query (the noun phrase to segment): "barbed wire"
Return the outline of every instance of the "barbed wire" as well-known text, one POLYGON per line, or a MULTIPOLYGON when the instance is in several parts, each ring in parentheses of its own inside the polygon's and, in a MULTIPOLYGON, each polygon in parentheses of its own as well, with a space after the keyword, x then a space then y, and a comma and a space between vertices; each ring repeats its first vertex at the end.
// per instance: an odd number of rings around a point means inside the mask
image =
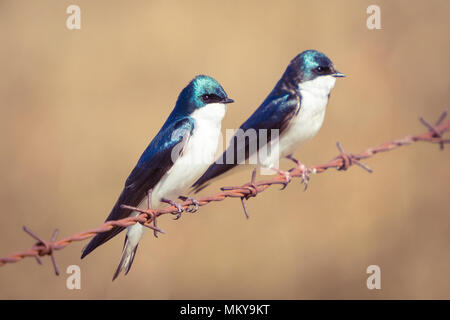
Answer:
MULTIPOLYGON (((444 149, 444 144, 450 143, 450 139, 444 139, 443 134, 450 129, 450 121, 443 122, 449 112, 445 110, 434 125, 420 118, 420 122, 427 127, 428 131, 418 135, 408 135, 400 139, 387 142, 373 148, 369 148, 358 154, 346 153, 338 141, 337 144, 340 154, 328 163, 307 167, 292 158, 298 165, 289 170, 287 174, 282 172, 277 176, 269 180, 255 181, 256 169, 252 174, 251 181, 240 186, 226 187, 221 188, 222 191, 213 195, 194 199, 190 198, 180 203, 181 207, 189 212, 194 212, 190 206, 200 207, 212 202, 221 201, 227 198, 240 198, 242 203, 245 216, 249 217, 245 201, 257 195, 273 185, 282 185, 283 190, 290 182, 292 178, 301 178, 306 190, 310 174, 321 173, 329 169, 346 170, 355 164, 371 174, 372 170, 360 161, 373 157, 376 154, 393 150, 420 141, 439 144, 441 150, 444 149)), ((73 242, 86 240, 98 234, 110 231, 114 226, 127 227, 139 223, 153 230, 155 237, 165 232, 157 226, 157 218, 165 214, 176 214, 180 211, 175 205, 159 210, 152 210, 149 204, 148 209, 137 208, 124 204, 121 206, 141 213, 137 216, 108 221, 99 227, 78 233, 56 241, 58 230, 54 231, 49 241, 43 239, 24 226, 23 230, 37 241, 30 249, 14 253, 0 259, 0 266, 20 261, 28 257, 34 257, 38 263, 42 264, 40 257, 50 255, 56 276, 60 274, 54 255, 54 251, 61 250, 73 242)))

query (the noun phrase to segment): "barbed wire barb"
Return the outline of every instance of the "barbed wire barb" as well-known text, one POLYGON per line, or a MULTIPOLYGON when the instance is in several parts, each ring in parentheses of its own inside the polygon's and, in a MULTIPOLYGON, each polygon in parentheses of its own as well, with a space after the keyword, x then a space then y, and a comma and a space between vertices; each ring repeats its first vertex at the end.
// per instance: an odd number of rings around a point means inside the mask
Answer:
POLYGON ((341 170, 347 170, 351 165, 355 164, 359 166, 363 169, 370 173, 374 172, 373 171, 372 169, 357 159, 355 155, 350 153, 346 153, 343 148, 339 141, 336 144, 341 154, 337 157, 342 159, 343 163, 343 165, 339 168, 336 169, 341 170))
POLYGON ((56 258, 55 260, 53 249, 54 245, 53 245, 56 239, 58 233, 58 229, 55 229, 51 237, 50 242, 44 240, 29 229, 25 226, 23 226, 23 230, 29 235, 37 241, 31 250, 34 250, 35 252, 34 256, 38 264, 42 265, 42 260, 41 262, 40 256, 50 255, 55 272, 56 275, 59 275, 59 269, 56 263, 56 258))
POLYGON ((442 150, 444 149, 444 145, 445 143, 449 143, 448 140, 442 140, 442 133, 437 130, 437 126, 445 119, 448 113, 448 109, 446 109, 440 116, 436 122, 434 126, 429 124, 428 122, 421 117, 420 118, 421 123, 427 127, 430 131, 434 133, 433 137, 434 136, 436 138, 440 138, 441 140, 441 141, 436 142, 440 144, 440 149, 442 150))
MULTIPOLYGON (((156 238, 158 233, 165 234, 165 232, 157 226, 157 218, 165 214, 179 214, 179 207, 183 208, 185 212, 192 204, 197 208, 216 201, 222 201, 227 198, 240 198, 247 220, 249 216, 245 202, 251 197, 255 197, 273 185, 287 185, 288 181, 286 175, 282 173, 269 180, 255 181, 256 171, 254 171, 250 182, 240 186, 230 187, 222 187, 221 192, 208 196, 196 199, 185 197, 187 199, 181 203, 157 210, 150 208, 151 189, 148 194, 148 205, 147 210, 122 204, 121 207, 133 210, 140 213, 139 215, 118 220, 107 221, 98 228, 81 232, 56 241, 58 230, 55 230, 49 241, 45 241, 25 226, 23 230, 37 241, 34 246, 27 250, 14 253, 0 259, 0 266, 20 261, 27 257, 34 257, 38 263, 42 264, 40 257, 50 255, 55 272, 58 276, 59 272, 54 255, 54 251, 63 249, 73 242, 86 240, 100 233, 110 231, 114 226, 127 227, 139 223, 153 230, 156 238)), ((346 153, 339 142, 337 144, 340 154, 330 161, 324 164, 307 167, 303 165, 298 165, 288 171, 290 178, 299 178, 303 179, 311 173, 317 174, 333 168, 343 172, 355 164, 369 172, 373 170, 360 161, 372 157, 378 153, 391 151, 403 146, 410 145, 419 141, 440 144, 440 150, 444 150, 444 145, 450 143, 450 139, 444 139, 443 134, 450 130, 450 121, 444 122, 449 110, 445 110, 433 126, 421 117, 420 121, 429 131, 416 135, 408 135, 400 139, 387 142, 377 147, 369 148, 358 154, 350 154, 346 153)))

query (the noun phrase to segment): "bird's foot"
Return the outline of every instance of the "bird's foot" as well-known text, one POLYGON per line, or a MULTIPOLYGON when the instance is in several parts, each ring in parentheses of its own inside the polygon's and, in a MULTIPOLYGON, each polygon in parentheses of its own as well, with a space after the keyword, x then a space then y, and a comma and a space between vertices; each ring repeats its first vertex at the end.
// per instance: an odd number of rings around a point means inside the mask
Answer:
POLYGON ((304 184, 304 191, 306 191, 308 187, 310 179, 310 175, 309 177, 310 172, 308 168, 305 165, 301 164, 302 165, 298 168, 300 169, 302 173, 301 174, 301 183, 304 184))
POLYGON ((299 169, 301 172, 301 183, 304 184, 304 191, 306 191, 308 187, 310 179, 309 175, 311 172, 305 165, 293 157, 292 153, 290 156, 289 154, 286 158, 292 161, 296 164, 296 168, 293 168, 288 171, 291 172, 295 169, 299 169))
POLYGON ((185 209, 186 212, 193 213, 197 212, 199 208, 199 201, 197 199, 190 197, 183 196, 179 196, 179 199, 183 201, 185 201, 190 200, 194 206, 194 208, 189 208, 185 209))
POLYGON ((291 179, 290 172, 288 171, 284 171, 277 168, 272 167, 270 169, 276 172, 280 175, 284 175, 285 181, 279 182, 284 186, 279 190, 284 190, 290 182, 292 178, 291 179))
POLYGON ((174 201, 164 198, 162 198, 161 201, 165 203, 169 204, 177 208, 178 211, 171 214, 176 215, 176 218, 175 216, 174 220, 178 220, 181 216, 181 215, 184 210, 184 208, 178 203, 174 201))

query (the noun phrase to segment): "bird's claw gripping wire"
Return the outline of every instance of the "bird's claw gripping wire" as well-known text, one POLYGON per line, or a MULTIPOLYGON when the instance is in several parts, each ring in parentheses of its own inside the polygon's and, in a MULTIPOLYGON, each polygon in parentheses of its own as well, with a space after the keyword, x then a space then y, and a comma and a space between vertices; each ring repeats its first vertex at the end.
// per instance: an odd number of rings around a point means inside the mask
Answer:
POLYGON ((161 201, 165 203, 169 204, 177 208, 177 212, 172 213, 173 215, 177 215, 176 216, 174 219, 174 220, 178 220, 181 216, 181 214, 185 211, 182 205, 181 204, 171 200, 170 199, 162 198, 161 201))
POLYGON ((197 199, 190 197, 183 196, 179 196, 179 199, 183 201, 185 201, 190 200, 194 206, 194 208, 189 208, 185 209, 186 212, 193 213, 197 212, 199 208, 199 201, 197 199))
POLYGON ((56 260, 54 256, 54 243, 56 239, 58 232, 56 228, 51 237, 50 242, 44 240, 38 236, 25 226, 23 226, 23 230, 33 238, 37 241, 33 248, 38 252, 34 256, 37 262, 42 265, 42 260, 38 257, 46 255, 50 255, 55 272, 56 275, 59 275, 59 269, 56 263, 56 260))
POLYGON ((292 178, 290 175, 290 171, 284 171, 274 167, 270 169, 276 172, 280 175, 283 175, 285 179, 285 181, 280 181, 280 185, 281 183, 283 185, 280 190, 284 190, 288 185, 291 182, 292 178))
POLYGON ((294 158, 292 154, 291 154, 286 157, 286 158, 294 162, 297 166, 296 168, 293 168, 288 171, 291 172, 295 169, 299 169, 301 172, 301 183, 304 184, 304 191, 306 191, 308 187, 310 179, 309 173, 310 175, 311 171, 310 169, 309 169, 302 163, 296 159, 294 158))
POLYGON ((355 164, 359 166, 368 172, 371 173, 374 171, 369 167, 363 163, 352 154, 351 153, 347 153, 343 150, 342 146, 338 141, 336 144, 340 152, 340 154, 336 159, 340 158, 343 162, 341 166, 336 169, 341 170, 347 170, 351 165, 355 164))

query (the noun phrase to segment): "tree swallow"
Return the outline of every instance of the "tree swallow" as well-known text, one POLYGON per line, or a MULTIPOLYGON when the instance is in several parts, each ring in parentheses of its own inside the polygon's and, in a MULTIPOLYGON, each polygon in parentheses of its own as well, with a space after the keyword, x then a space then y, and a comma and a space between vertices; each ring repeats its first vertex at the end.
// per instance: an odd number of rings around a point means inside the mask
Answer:
MULTIPOLYGON (((290 179, 287 172, 279 170, 277 166, 280 157, 285 157, 295 162, 300 166, 300 162, 293 158, 292 154, 299 146, 316 135, 323 122, 327 105, 331 90, 334 86, 337 77, 344 77, 344 75, 336 70, 331 60, 324 54, 315 50, 308 50, 299 54, 292 60, 281 78, 260 106, 240 127, 240 131, 244 136, 244 141, 238 139, 237 134, 233 136, 227 149, 191 187, 197 192, 206 187, 211 180, 221 175, 245 161, 251 156, 255 155, 262 147, 267 146, 267 157, 257 157, 257 164, 265 168, 269 168, 286 175, 286 182, 290 179), (251 135, 246 133, 253 130, 257 132, 263 129, 267 129, 267 135, 262 138, 260 134, 251 135), (278 139, 272 139, 272 129, 278 129, 278 139)), ((307 184, 307 176, 304 176, 305 188, 307 184)))
MULTIPOLYGON (((192 183, 196 181, 214 160, 221 132, 221 122, 226 112, 226 105, 235 101, 228 97, 221 85, 214 79, 208 76, 202 75, 196 77, 183 89, 178 98, 175 107, 162 127, 143 153, 127 179, 124 188, 106 221, 115 220, 138 215, 138 211, 122 208, 121 205, 142 206, 149 195, 152 208, 157 208, 166 203, 177 206, 180 215, 182 208, 178 203, 174 202, 192 183)), ((112 280, 114 280, 123 269, 127 275, 131 267, 144 227, 138 223, 132 226, 128 227, 121 260, 112 280)), ((83 250, 82 259, 93 250, 122 231, 124 227, 115 227, 110 231, 96 235, 83 250)))

